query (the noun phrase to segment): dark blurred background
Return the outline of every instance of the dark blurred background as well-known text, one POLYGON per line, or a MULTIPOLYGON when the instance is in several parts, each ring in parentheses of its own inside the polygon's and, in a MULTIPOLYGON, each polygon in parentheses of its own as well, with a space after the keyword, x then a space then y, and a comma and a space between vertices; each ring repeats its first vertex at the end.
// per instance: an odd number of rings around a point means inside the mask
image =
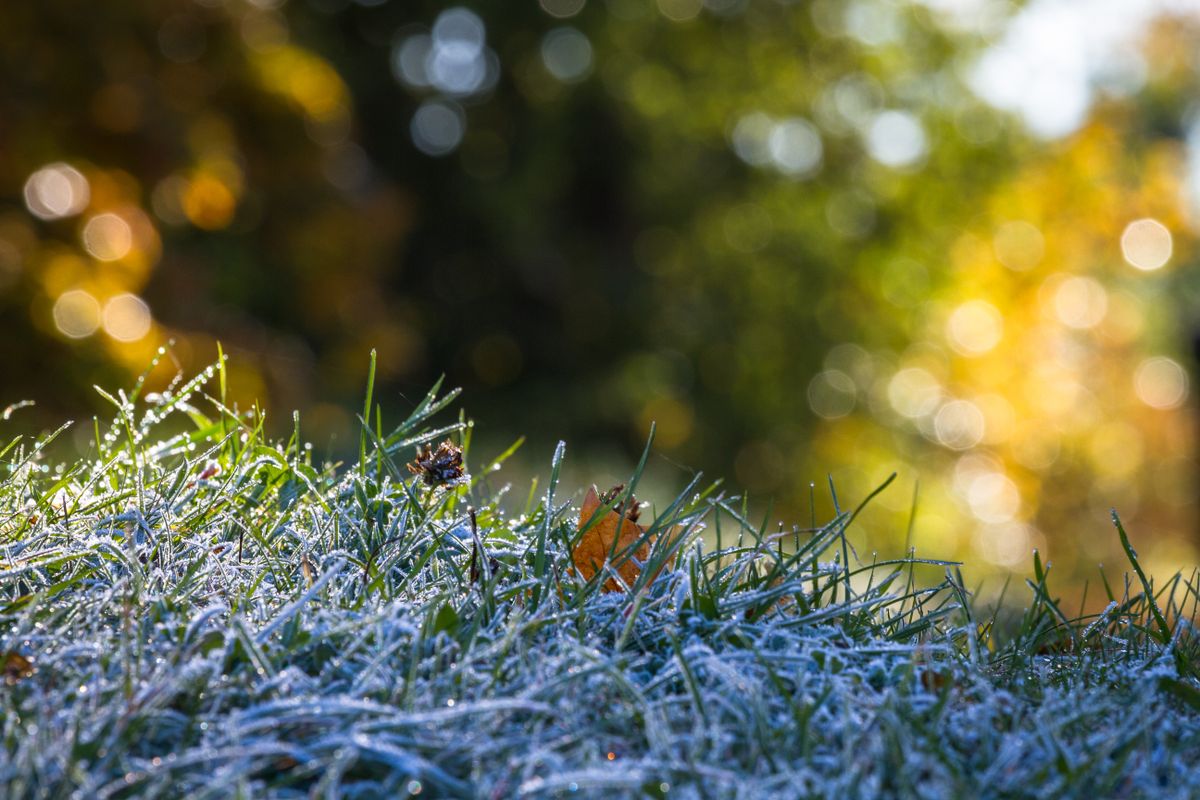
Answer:
POLYGON ((481 460, 523 433, 531 438, 514 474, 542 471, 556 439, 567 439, 576 482, 616 480, 637 458, 652 420, 659 426, 649 488, 661 503, 695 468, 722 477, 780 520, 808 522, 810 482, 819 482, 818 516, 828 516, 827 473, 851 505, 894 470, 901 477, 863 521, 867 537, 890 555, 902 550, 915 482, 922 498, 913 542, 924 554, 968 558, 977 570, 1026 570, 1034 546, 1068 573, 1118 561, 1106 514, 1121 508, 1154 571, 1196 564, 1195 408, 1190 396, 1191 348, 1200 284, 1195 268, 1200 182, 1200 4, 1188 1, 965 0, 548 0, 485 4, 402 0, 43 0, 0 9, 0 404, 36 399, 2 425, 29 431, 105 411, 91 385, 127 386, 168 339, 175 350, 150 377, 156 387, 214 361, 218 340, 231 355, 231 391, 243 409, 260 400, 282 432, 300 408, 306 437, 334 457, 352 443, 370 349, 379 350, 379 398, 395 418, 441 374, 464 390, 481 460))

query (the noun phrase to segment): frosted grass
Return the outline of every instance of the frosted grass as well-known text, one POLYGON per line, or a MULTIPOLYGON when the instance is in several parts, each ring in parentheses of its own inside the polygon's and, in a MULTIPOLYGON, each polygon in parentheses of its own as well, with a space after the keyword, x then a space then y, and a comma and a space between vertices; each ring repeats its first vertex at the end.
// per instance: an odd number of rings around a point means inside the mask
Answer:
POLYGON ((522 508, 501 508, 497 464, 484 464, 463 485, 428 489, 402 467, 414 444, 453 436, 470 452, 469 424, 431 425, 449 401, 434 391, 390 434, 374 416, 364 428, 358 464, 318 465, 297 432, 288 443, 264 440, 261 417, 226 407, 222 363, 212 369, 158 396, 110 395, 115 418, 94 426, 94 450, 80 463, 56 464, 46 454, 52 437, 6 444, 0 460, 0 652, 6 672, 0 709, 0 783, 5 797, 681 797, 1193 797, 1200 782, 1200 684, 1196 682, 1195 575, 1157 588, 1135 576, 1113 590, 1103 613, 1076 620, 1061 612, 1039 561, 1018 608, 985 613, 972 602, 952 563, 911 559, 849 565, 853 514, 843 512, 819 528, 766 537, 717 486, 690 486, 653 521, 655 530, 681 524, 692 532, 673 550, 655 548, 650 561, 668 565, 655 580, 612 594, 578 580, 568 563, 578 499, 556 484, 563 448, 552 459, 549 479, 522 508))

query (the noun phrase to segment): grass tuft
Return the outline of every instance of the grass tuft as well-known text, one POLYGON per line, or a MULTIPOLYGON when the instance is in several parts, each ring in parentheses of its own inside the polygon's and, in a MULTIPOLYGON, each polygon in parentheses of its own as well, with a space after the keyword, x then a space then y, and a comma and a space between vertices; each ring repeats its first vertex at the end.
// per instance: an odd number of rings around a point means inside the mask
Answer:
MULTIPOLYGON (((299 418, 287 443, 265 439, 262 414, 227 407, 223 356, 212 368, 157 395, 101 393, 114 409, 111 421, 94 421, 94 450, 76 463, 52 463, 46 449, 62 429, 32 441, 0 441, 0 737, 0 781, 6 797, 552 797, 1032 797, 1055 796, 1189 797, 1200 782, 1200 647, 1192 625, 1200 595, 1195 574, 1153 587, 1117 517, 1113 518, 1134 572, 1098 615, 1065 614, 1038 557, 1023 611, 977 608, 953 563, 909 556, 860 565, 849 542, 858 510, 803 529, 773 532, 747 518, 743 499, 694 480, 652 520, 651 534, 676 528, 687 533, 653 549, 641 577, 623 592, 600 592, 615 567, 583 584, 569 567, 577 513, 558 479, 566 449, 557 447, 544 488, 531 487, 524 508, 509 508, 496 475, 511 450, 472 474, 432 487, 403 467, 415 447, 451 438, 472 467, 468 423, 433 424, 457 393, 430 392, 409 417, 388 431, 367 389, 356 464, 319 464, 301 439, 299 418)), ((630 497, 646 463, 645 456, 626 484, 630 497)))

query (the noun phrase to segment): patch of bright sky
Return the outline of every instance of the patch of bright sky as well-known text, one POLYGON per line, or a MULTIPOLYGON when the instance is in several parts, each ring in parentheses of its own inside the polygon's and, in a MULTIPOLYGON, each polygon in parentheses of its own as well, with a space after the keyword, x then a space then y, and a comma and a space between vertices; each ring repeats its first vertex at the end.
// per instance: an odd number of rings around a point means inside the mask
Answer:
MULTIPOLYGON (((1015 12, 991 45, 968 72, 970 88, 989 104, 1018 114, 1033 133, 1049 140, 1073 133, 1083 124, 1098 94, 1121 95, 1138 90, 1145 78, 1145 65, 1138 51, 1139 39, 1154 18, 1164 14, 1200 15, 1200 0, 1033 0, 1015 12)), ((999 18, 1012 6, 1001 0, 918 0, 958 27, 973 29, 985 35, 994 33, 999 18)))
MULTIPOLYGON (((1083 125, 1098 95, 1121 96, 1138 91, 1145 79, 1145 63, 1137 48, 1150 23, 1160 15, 1200 17, 1200 0, 1032 0, 1016 11, 1007 0, 912 0, 932 9, 949 25, 979 34, 993 42, 970 68, 967 75, 969 87, 988 104, 1017 114, 1032 133, 1048 140, 1070 135, 1083 125)), ((1192 213, 1192 225, 1200 231, 1200 113, 1189 120, 1187 203, 1192 213)))

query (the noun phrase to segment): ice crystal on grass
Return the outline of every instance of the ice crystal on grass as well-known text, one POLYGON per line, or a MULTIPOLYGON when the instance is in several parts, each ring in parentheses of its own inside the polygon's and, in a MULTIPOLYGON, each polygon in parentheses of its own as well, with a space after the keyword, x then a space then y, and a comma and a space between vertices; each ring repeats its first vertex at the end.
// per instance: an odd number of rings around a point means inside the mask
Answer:
POLYGON ((458 426, 425 429, 446 401, 434 392, 387 437, 364 427, 360 463, 340 469, 314 463, 310 447, 264 441, 259 420, 199 399, 221 365, 146 407, 136 393, 111 397, 116 413, 85 462, 45 471, 47 438, 4 446, 0 505, 0 652, 6 676, 0 697, 0 782, 7 797, 677 797, 1191 797, 1200 781, 1200 686, 1196 683, 1195 580, 1127 588, 1099 615, 1079 621, 1064 617, 1037 562, 1027 611, 1009 622, 973 607, 951 564, 903 559, 863 567, 848 562, 851 513, 779 546, 714 487, 688 486, 656 516, 646 509, 647 531, 687 530, 686 540, 652 548, 635 584, 607 594, 569 568, 577 513, 557 483, 560 449, 543 495, 508 515, 488 482, 496 464, 436 493, 420 489, 401 461, 409 447, 453 435, 458 426), (718 547, 697 537, 700 520, 720 535, 718 547))

